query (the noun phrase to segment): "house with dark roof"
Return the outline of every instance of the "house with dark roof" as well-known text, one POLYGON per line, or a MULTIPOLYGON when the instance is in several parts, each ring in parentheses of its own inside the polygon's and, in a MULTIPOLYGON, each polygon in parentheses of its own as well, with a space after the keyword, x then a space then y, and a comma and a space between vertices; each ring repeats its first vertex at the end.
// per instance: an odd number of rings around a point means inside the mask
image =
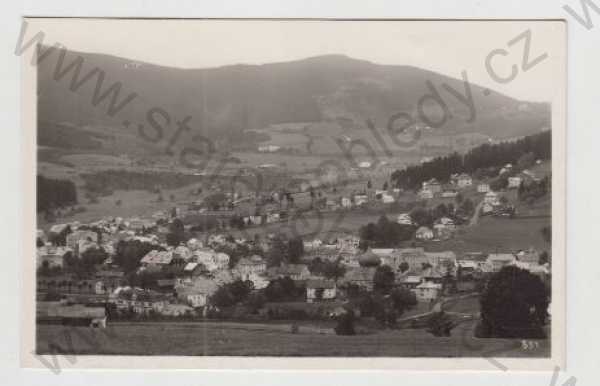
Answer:
POLYGON ((336 286, 335 282, 331 280, 315 279, 311 279, 306 281, 306 299, 308 303, 310 303, 322 301, 335 300, 336 296, 336 286))

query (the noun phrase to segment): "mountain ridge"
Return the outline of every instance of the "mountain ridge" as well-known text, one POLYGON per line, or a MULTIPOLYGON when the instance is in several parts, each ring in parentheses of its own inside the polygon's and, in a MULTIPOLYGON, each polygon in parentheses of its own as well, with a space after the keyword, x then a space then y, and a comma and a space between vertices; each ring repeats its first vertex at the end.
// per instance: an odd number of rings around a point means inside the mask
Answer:
POLYGON ((69 123, 75 126, 95 125, 115 128, 134 135, 136 124, 147 124, 149 110, 156 107, 167 113, 168 117, 162 126, 165 139, 176 130, 176 121, 192 115, 192 133, 234 142, 243 138, 246 131, 262 129, 278 123, 337 121, 352 122, 353 127, 366 128, 365 122, 369 118, 382 128, 395 113, 404 112, 412 116, 420 123, 419 107, 434 121, 440 119, 444 110, 432 103, 419 106, 420 99, 430 93, 429 82, 442 97, 451 118, 440 128, 445 135, 472 132, 503 138, 530 134, 550 125, 549 105, 537 102, 524 102, 493 91, 486 94, 487 89, 469 82, 476 114, 474 121, 469 123, 470 107, 443 89, 442 83, 465 96, 465 84, 461 80, 417 67, 401 65, 384 65, 339 54, 320 55, 286 62, 255 64, 237 64, 201 69, 169 67, 105 54, 68 51, 61 64, 59 54, 50 55, 38 64, 38 130, 55 123, 69 123), (119 102, 131 91, 138 95, 113 117, 106 112, 110 96, 98 102, 98 96, 120 81, 119 102), (91 77, 72 90, 77 65, 68 66, 81 60, 77 81, 85 79, 85 75, 97 68, 96 78, 91 77), (104 74, 104 82, 98 90, 98 71, 104 74), (125 127, 124 122, 132 123, 131 127, 125 127))

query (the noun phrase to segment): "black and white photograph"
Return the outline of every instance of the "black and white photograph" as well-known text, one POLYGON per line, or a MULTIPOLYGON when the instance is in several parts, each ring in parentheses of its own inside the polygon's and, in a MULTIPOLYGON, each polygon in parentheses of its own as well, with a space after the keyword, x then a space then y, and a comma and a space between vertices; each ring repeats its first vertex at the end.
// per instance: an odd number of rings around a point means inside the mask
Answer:
POLYGON ((30 308, 24 321, 33 328, 29 341, 36 356, 118 357, 285 358, 288 364, 311 358, 329 360, 353 358, 438 360, 477 359, 495 369, 515 361, 533 369, 539 363, 563 363, 565 341, 566 31, 564 22, 548 20, 453 20, 177 19, 25 18, 16 45, 22 61, 31 144, 30 234, 25 236, 24 276, 30 308))

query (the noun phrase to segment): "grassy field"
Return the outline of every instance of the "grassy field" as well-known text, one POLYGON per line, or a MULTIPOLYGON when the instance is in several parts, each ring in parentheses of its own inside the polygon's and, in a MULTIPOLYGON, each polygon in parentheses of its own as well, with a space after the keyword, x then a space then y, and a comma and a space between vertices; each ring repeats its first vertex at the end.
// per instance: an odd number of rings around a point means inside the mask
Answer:
POLYGON ((427 250, 451 250, 456 253, 477 251, 488 252, 488 253, 497 251, 501 253, 511 251, 533 247, 539 250, 551 250, 551 245, 545 242, 540 232, 541 228, 551 223, 551 217, 532 217, 508 219, 502 218, 482 217, 477 226, 462 228, 454 238, 444 241, 423 243, 427 250))
POLYGON ((464 323, 454 329, 451 337, 437 338, 421 329, 381 330, 375 333, 351 336, 341 336, 311 332, 291 333, 289 324, 256 324, 225 322, 200 322, 196 323, 131 323, 113 324, 102 330, 83 327, 70 327, 54 325, 37 325, 37 353, 50 353, 49 345, 60 346, 64 351, 77 354, 136 355, 246 356, 358 356, 422 357, 548 357, 550 349, 548 340, 541 340, 536 350, 522 351, 520 339, 477 339, 472 336, 473 322, 464 323))

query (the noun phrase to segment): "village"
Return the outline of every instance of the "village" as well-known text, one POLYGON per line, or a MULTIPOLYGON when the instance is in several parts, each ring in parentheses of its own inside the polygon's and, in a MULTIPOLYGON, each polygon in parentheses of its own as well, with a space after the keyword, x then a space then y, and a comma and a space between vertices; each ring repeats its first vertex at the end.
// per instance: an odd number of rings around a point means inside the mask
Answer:
MULTIPOLYGON (((527 169, 513 170, 512 164, 505 164, 498 173, 505 183, 499 188, 491 189, 499 183, 485 179, 476 180, 467 173, 454 173, 445 184, 434 178, 422 182, 420 189, 411 193, 384 183, 381 189, 374 188, 370 178, 363 189, 347 196, 324 193, 337 190, 308 184, 300 188, 306 197, 305 215, 315 212, 352 214, 370 207, 384 208, 377 222, 365 224, 355 231, 329 230, 320 234, 290 235, 275 231, 294 220, 301 204, 285 193, 240 197, 237 193, 216 191, 203 201, 154 213, 150 216, 129 218, 109 217, 86 223, 75 221, 55 224, 37 233, 37 323, 103 327, 121 321, 233 320, 247 322, 280 320, 319 320, 332 320, 349 309, 360 320, 376 319, 381 327, 399 328, 397 321, 411 322, 412 328, 424 317, 442 311, 446 303, 454 298, 477 297, 491 276, 509 265, 526 270, 548 284, 550 280, 550 259, 547 252, 525 245, 518 249, 460 250, 440 250, 439 243, 457 238, 463 228, 476 227, 480 216, 505 217, 507 222, 516 215, 514 198, 523 185, 540 183, 541 178, 527 169), (385 211, 404 199, 412 201, 407 211, 394 214, 385 211), (196 223, 181 220, 195 218, 196 223)), ((479 310, 473 309, 470 316, 476 317, 479 310)))

